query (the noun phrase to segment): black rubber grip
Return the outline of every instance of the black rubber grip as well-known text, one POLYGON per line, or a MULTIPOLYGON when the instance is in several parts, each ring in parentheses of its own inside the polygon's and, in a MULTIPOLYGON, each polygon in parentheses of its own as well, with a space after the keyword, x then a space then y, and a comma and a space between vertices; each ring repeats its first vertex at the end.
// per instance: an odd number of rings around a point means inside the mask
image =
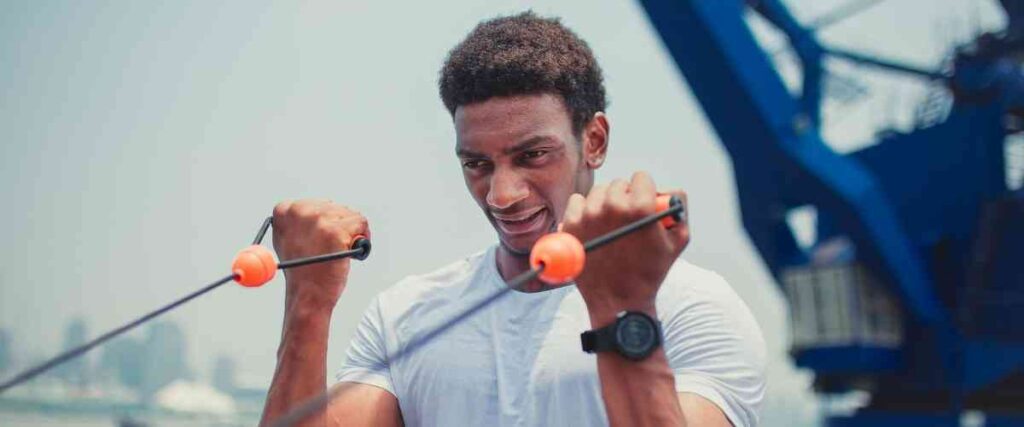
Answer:
POLYGON ((359 238, 354 241, 352 245, 352 249, 360 249, 361 252, 352 256, 354 258, 361 261, 366 259, 370 255, 371 249, 371 244, 369 240, 365 238, 359 238))

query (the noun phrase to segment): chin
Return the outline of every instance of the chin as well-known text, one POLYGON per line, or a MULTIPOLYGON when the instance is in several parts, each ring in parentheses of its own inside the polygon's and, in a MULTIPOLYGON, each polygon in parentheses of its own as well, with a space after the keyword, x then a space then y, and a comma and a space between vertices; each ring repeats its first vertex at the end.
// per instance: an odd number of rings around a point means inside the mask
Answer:
POLYGON ((510 253, 514 255, 526 257, 529 256, 531 250, 534 244, 540 237, 540 235, 527 238, 527 236, 517 236, 513 238, 502 236, 499 237, 500 244, 510 253))

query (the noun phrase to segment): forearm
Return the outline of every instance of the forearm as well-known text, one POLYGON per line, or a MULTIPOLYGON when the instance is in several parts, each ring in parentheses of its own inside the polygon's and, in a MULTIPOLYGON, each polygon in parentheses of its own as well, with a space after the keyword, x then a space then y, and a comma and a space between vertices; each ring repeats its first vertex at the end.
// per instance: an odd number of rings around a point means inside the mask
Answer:
MULTIPOLYGON (((285 414, 289 410, 326 390, 326 361, 331 313, 330 308, 313 308, 299 301, 292 301, 290 297, 286 304, 285 317, 281 340, 277 357, 277 364, 263 413, 261 426, 285 414)), ((304 421, 300 426, 324 426, 326 421, 321 410, 304 421)))
POLYGON ((604 353, 598 356, 598 370, 608 419, 611 426, 680 426, 685 424, 678 402, 673 376, 663 351, 659 350, 643 361, 630 361, 614 353, 604 353))
MULTIPOLYGON (((655 352, 645 359, 638 361, 628 360, 616 352, 598 352, 598 371, 608 419, 611 426, 682 426, 686 424, 678 400, 674 377, 663 348, 659 347, 655 352)), ((602 327, 614 321, 613 310, 600 310, 600 313, 591 311, 592 327, 602 327)), ((653 307, 642 310, 656 318, 653 307)))

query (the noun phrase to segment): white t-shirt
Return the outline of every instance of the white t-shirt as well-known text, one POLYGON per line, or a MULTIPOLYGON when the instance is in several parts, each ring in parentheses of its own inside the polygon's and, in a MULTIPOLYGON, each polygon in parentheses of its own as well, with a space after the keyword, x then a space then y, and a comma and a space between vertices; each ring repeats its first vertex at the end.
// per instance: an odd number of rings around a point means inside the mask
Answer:
MULTIPOLYGON (((336 377, 339 382, 357 382, 381 387, 397 397, 406 426, 607 426, 595 355, 582 352, 579 334, 591 328, 588 311, 575 285, 536 293, 507 291, 491 303, 422 343, 421 337, 473 305, 507 288, 497 271, 494 247, 426 275, 408 277, 380 294, 368 307, 348 351, 346 362, 336 377), (410 342, 421 342, 415 350, 405 351, 410 342)), ((664 335, 663 345, 675 376, 676 391, 696 393, 718 405, 735 426, 756 426, 765 388, 765 345, 759 327, 741 299, 719 275, 679 260, 672 266, 655 300, 664 335)))

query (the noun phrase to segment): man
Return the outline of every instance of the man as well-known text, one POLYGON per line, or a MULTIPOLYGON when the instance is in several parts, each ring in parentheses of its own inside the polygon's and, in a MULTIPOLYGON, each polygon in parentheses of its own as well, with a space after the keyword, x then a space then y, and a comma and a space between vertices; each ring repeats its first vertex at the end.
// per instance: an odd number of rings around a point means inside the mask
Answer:
MULTIPOLYGON (((533 243, 559 226, 584 241, 654 212, 657 192, 651 178, 642 173, 594 186, 594 171, 602 165, 608 148, 610 128, 600 69, 587 45, 557 21, 526 13, 480 23, 449 55, 440 76, 440 94, 454 121, 457 155, 470 193, 498 233, 498 245, 429 274, 408 277, 379 295, 367 309, 337 379, 343 388, 327 406, 305 422, 309 425, 441 426, 462 425, 659 425, 756 426, 764 388, 764 345, 760 330, 744 304, 720 276, 677 259, 690 240, 686 220, 669 228, 653 224, 588 254, 584 271, 574 283, 553 286, 534 281, 501 297, 428 340, 419 341, 440 325, 507 286, 507 281, 529 269, 528 256, 533 243), (588 332, 590 354, 581 350, 581 332, 588 332)), ((342 261, 287 270, 286 314, 276 370, 264 413, 264 421, 275 419, 296 404, 325 391, 328 326, 333 308, 346 285, 349 263, 342 261)), ((274 210, 274 246, 281 260, 347 249, 356 234, 370 234, 366 219, 356 212, 324 200, 280 203, 274 210)))

